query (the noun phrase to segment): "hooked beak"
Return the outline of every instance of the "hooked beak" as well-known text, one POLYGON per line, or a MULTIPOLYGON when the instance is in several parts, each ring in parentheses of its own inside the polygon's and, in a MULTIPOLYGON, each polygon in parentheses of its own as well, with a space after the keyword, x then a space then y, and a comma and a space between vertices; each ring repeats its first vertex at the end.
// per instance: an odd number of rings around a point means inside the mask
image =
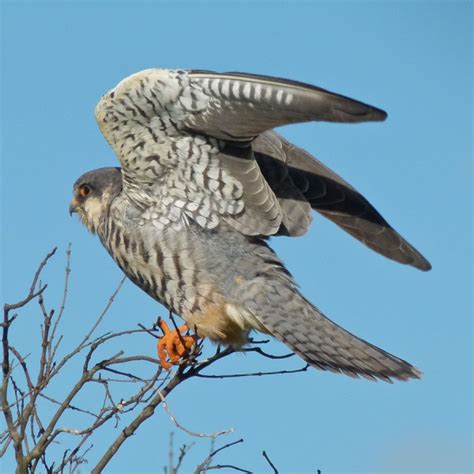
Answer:
POLYGON ((73 215, 71 214, 78 212, 78 203, 76 197, 74 197, 71 202, 69 206, 69 213, 71 217, 73 215))

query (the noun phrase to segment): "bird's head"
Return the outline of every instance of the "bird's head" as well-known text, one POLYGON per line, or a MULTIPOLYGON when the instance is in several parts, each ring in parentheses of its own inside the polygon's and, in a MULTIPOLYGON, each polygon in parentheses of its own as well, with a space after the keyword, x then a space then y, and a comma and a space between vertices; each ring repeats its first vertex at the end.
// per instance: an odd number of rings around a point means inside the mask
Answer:
POLYGON ((107 213, 113 199, 121 192, 122 186, 122 178, 120 168, 106 167, 84 173, 75 183, 73 189, 74 196, 70 204, 69 209, 70 214, 74 213, 78 213, 82 222, 90 232, 96 233, 101 219, 107 213))

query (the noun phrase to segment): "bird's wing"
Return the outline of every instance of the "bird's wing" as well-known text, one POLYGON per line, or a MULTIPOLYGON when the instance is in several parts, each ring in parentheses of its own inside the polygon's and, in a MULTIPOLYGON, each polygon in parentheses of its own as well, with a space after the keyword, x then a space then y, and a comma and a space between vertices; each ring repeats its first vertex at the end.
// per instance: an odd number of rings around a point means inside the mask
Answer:
POLYGON ((243 140, 252 138, 265 131, 279 126, 297 122, 316 121, 351 123, 384 120, 387 116, 384 111, 363 103, 308 84, 265 76, 237 73, 226 73, 222 74, 205 71, 190 71, 189 76, 192 84, 204 91, 209 100, 205 113, 196 115, 189 120, 190 128, 214 137, 230 140, 243 140))
POLYGON ((269 131, 262 134, 254 140, 253 147, 257 161, 264 176, 278 199, 282 213, 282 225, 278 233, 290 235, 300 235, 306 231, 310 222, 310 208, 314 209, 373 250, 395 261, 413 266, 421 270, 427 271, 431 268, 430 264, 421 254, 390 226, 380 214, 356 189, 327 167, 304 150, 295 146, 273 131, 269 131))
POLYGON ((117 86, 102 97, 96 108, 96 116, 100 129, 116 153, 122 165, 125 194, 142 210, 141 221, 163 226, 172 222, 181 223, 190 218, 205 228, 215 228, 222 218, 247 235, 272 235, 280 230, 283 214, 276 196, 262 174, 252 152, 251 141, 261 133, 274 127, 290 123, 317 120, 340 122, 354 122, 383 120, 386 116, 385 112, 357 101, 305 84, 262 76, 233 73, 221 74, 202 71, 179 71, 152 69, 137 73, 123 80, 117 86))

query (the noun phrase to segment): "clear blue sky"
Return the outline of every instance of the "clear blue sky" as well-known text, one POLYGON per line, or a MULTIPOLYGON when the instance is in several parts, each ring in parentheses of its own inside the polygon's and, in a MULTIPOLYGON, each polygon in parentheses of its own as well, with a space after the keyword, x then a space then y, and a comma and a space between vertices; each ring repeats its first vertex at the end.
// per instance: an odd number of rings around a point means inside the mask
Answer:
MULTIPOLYGON (((180 387, 168 401, 179 420, 192 430, 210 432, 232 427, 237 431, 225 441, 244 437, 246 442, 224 453, 217 459, 259 472, 270 472, 260 453, 265 448, 281 472, 406 472, 470 472, 472 443, 471 204, 471 106, 471 5, 468 1, 306 2, 183 2, 9 2, 3 2, 2 101, 2 270, 4 299, 13 302, 22 296, 39 261, 49 249, 58 244, 60 253, 46 273, 50 304, 60 300, 65 249, 69 241, 73 244, 71 295, 64 326, 65 344, 72 344, 93 321, 122 276, 99 242, 66 213, 74 180, 85 171, 117 162, 96 126, 93 111, 99 96, 129 74, 150 67, 200 68, 221 71, 234 70, 280 76, 312 83, 383 108, 390 114, 386 123, 361 125, 309 124, 286 127, 282 133, 336 170, 363 193, 393 225, 431 261, 434 270, 426 274, 397 264, 373 253, 318 216, 309 234, 299 239, 275 239, 271 242, 301 285, 303 292, 335 321, 368 340, 416 364, 424 373, 423 380, 387 385, 313 370, 293 376, 216 381, 196 380, 180 387)), ((161 408, 109 466, 108 472, 159 472, 166 462, 168 433, 174 428, 161 408)), ((128 282, 103 326, 103 331, 151 323, 163 309, 128 282)), ((37 342, 38 312, 26 312, 14 337, 23 349, 37 342)), ((234 356, 221 371, 260 370, 277 366, 252 357, 234 356)), ((189 456, 188 470, 207 453, 207 444, 200 440, 189 456)), ((128 349, 154 355, 154 347, 137 347, 132 340, 128 349)), ((118 434, 118 430, 103 430, 101 443, 118 434)), ((190 440, 186 435, 176 432, 176 445, 190 440)), ((71 382, 66 375, 56 390, 66 389, 71 382)), ((2 472, 12 471, 11 459, 5 459, 2 472)), ((285 352, 277 342, 270 349, 285 352)), ((298 367, 296 359, 283 366, 298 367)))

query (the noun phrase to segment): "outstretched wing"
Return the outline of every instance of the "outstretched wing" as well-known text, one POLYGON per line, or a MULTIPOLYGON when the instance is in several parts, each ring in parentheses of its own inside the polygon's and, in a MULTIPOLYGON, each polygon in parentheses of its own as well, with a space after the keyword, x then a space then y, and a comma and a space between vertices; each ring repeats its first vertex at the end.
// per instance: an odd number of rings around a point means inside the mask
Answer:
POLYGON ((314 209, 373 250, 395 261, 413 266, 425 272, 431 268, 430 263, 398 233, 394 230, 373 206, 354 188, 334 172, 304 150, 295 146, 273 131, 262 133, 253 143, 253 147, 257 161, 263 174, 277 197, 283 213, 282 224, 279 233, 289 235, 302 235, 310 225, 310 208, 314 209))
POLYGON ((228 73, 222 74, 206 71, 190 71, 191 84, 203 90, 209 99, 205 112, 189 119, 189 127, 210 136, 231 140, 243 140, 252 138, 267 130, 283 125, 300 122, 318 121, 352 123, 368 121, 380 121, 385 119, 387 115, 384 111, 358 101, 303 83, 264 76, 238 73, 228 73))
POLYGON ((205 229, 212 229, 224 220, 246 235, 302 234, 310 223, 309 210, 311 206, 333 220, 375 250, 399 261, 423 268, 424 264, 412 259, 414 248, 403 247, 401 258, 394 250, 386 251, 386 246, 393 247, 395 242, 385 237, 395 235, 389 232, 382 238, 373 238, 382 229, 391 229, 366 200, 336 175, 306 154, 282 140, 277 144, 283 157, 262 151, 258 146, 276 146, 272 144, 263 145, 271 128, 291 123, 318 120, 347 123, 384 120, 386 113, 371 106, 306 84, 261 76, 233 73, 221 74, 204 71, 180 71, 152 69, 137 73, 123 80, 100 100, 97 106, 96 115, 100 129, 115 151, 122 165, 125 194, 142 211, 138 223, 150 222, 157 226, 180 225, 191 219, 205 229), (372 223, 373 216, 377 224, 372 230, 367 223, 372 223), (364 211, 358 211, 362 202, 364 211))
POLYGON ((137 73, 123 80, 112 90, 103 96, 96 107, 96 116, 100 129, 115 151, 122 165, 126 195, 143 211, 142 222, 150 221, 157 225, 179 224, 191 218, 204 228, 215 228, 223 216, 241 232, 251 235, 273 235, 281 226, 282 213, 275 196, 263 177, 253 156, 250 141, 264 131, 288 123, 312 120, 347 121, 382 120, 386 116, 383 111, 315 87, 294 82, 260 76, 192 71, 179 71, 152 69, 137 73))

